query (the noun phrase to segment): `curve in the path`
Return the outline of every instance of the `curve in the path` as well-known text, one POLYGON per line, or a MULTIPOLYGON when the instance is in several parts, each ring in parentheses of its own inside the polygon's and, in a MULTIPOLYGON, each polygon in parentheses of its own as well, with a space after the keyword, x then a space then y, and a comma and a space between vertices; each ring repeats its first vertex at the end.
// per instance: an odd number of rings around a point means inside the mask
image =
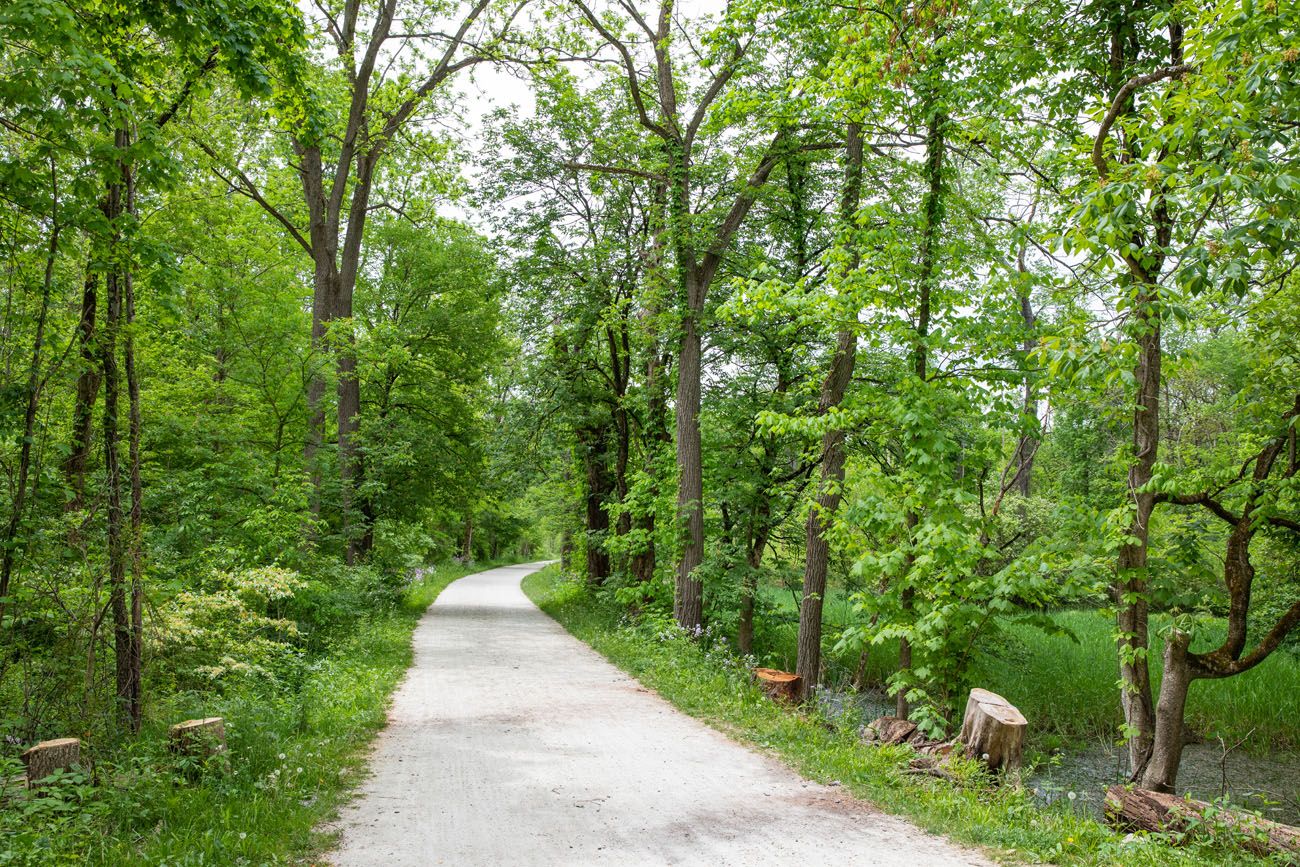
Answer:
POLYGON ((678 711, 571 636, 530 602, 518 586, 522 578, 542 564, 498 568, 460 579, 444 590, 415 631, 415 662, 394 698, 389 725, 376 742, 371 776, 341 818, 342 845, 332 857, 338 867, 425 865, 760 865, 987 865, 985 858, 881 813, 840 789, 807 782, 779 762, 752 751, 678 711))

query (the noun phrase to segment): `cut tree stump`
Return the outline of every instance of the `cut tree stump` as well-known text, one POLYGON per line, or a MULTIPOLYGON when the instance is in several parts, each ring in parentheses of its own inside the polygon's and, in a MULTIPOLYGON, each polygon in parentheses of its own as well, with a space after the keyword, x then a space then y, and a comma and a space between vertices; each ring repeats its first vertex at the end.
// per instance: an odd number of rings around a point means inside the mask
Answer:
POLYGON ((1300 828, 1279 824, 1253 816, 1237 814, 1204 802, 1180 797, 1175 795, 1113 785, 1105 794, 1105 814, 1111 823, 1122 828, 1158 832, 1204 831, 1208 829, 1223 829, 1236 837, 1243 848, 1260 855, 1279 854, 1293 857, 1300 856, 1300 828))
POLYGON ((179 754, 202 758, 223 754, 226 748, 225 739, 224 719, 220 717, 187 720, 169 728, 169 743, 172 751, 179 754))
POLYGON ((917 731, 916 724, 908 720, 890 716, 883 716, 864 726, 860 733, 863 740, 871 743, 897 745, 908 741, 917 731))
POLYGON ((974 688, 969 696, 958 741, 967 755, 982 759, 992 771, 1010 771, 1018 769, 1021 764, 1024 738, 1027 722, 1021 712, 1000 696, 986 690, 974 688))
POLYGON ((755 668, 754 677, 766 696, 777 701, 791 702, 795 701, 801 682, 801 677, 796 674, 768 668, 755 668))
POLYGON ((31 789, 39 787, 40 782, 58 770, 65 770, 80 763, 81 740, 74 738, 61 738, 41 742, 25 751, 21 757, 26 769, 27 787, 31 789))

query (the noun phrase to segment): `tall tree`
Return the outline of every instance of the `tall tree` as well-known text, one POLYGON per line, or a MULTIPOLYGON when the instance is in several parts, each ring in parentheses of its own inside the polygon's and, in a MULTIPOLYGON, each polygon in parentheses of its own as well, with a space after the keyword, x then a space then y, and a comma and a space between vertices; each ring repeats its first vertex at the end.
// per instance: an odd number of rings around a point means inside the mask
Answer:
MULTIPOLYGON (((705 555, 705 514, 700 416, 703 338, 706 302, 726 252, 783 154, 793 145, 786 125, 778 123, 766 146, 745 160, 749 167, 725 208, 696 211, 696 197, 703 182, 697 160, 700 134, 727 122, 721 105, 742 87, 745 70, 756 68, 758 21, 726 18, 713 28, 714 36, 705 42, 711 53, 708 77, 698 82, 675 67, 674 50, 680 30, 699 25, 681 20, 675 3, 664 0, 652 15, 644 15, 631 3, 618 6, 622 21, 613 21, 584 0, 572 0, 582 18, 614 52, 625 76, 626 93, 641 127, 659 143, 667 192, 667 243, 674 257, 680 288, 680 338, 677 348, 676 428, 678 517, 683 534, 676 572, 674 614, 678 624, 688 630, 701 630, 704 620, 703 584, 696 572, 705 555), (649 54, 650 76, 644 74, 636 53, 649 54), (693 110, 681 104, 687 93, 696 95, 693 110)), ((587 166, 594 171, 623 172, 625 166, 587 166)))

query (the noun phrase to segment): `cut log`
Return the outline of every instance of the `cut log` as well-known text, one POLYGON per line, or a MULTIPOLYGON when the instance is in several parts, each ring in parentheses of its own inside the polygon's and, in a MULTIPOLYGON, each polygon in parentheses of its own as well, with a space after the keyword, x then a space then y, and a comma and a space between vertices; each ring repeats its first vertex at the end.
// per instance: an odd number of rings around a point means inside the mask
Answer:
POLYGON ((1216 830, 1221 830, 1231 835, 1243 848, 1260 855, 1279 854, 1292 857, 1300 856, 1300 828, 1284 825, 1253 816, 1238 814, 1204 802, 1148 790, 1112 786, 1106 791, 1105 814, 1111 823, 1124 829, 1163 832, 1211 833, 1216 830))
POLYGON ((222 754, 226 748, 225 740, 224 719, 219 717, 188 720, 170 727, 169 732, 169 744, 173 752, 183 755, 204 758, 222 754))
POLYGON ((860 733, 863 740, 871 743, 897 745, 905 742, 915 734, 917 730, 916 724, 908 720, 890 716, 885 716, 876 719, 863 728, 860 733))
POLYGON ((41 782, 58 770, 65 770, 80 763, 81 740, 75 738, 62 738, 40 742, 22 754, 22 760, 26 768, 27 785, 29 789, 37 788, 41 782))
POLYGON ((782 671, 765 668, 755 668, 753 677, 768 698, 778 701, 795 702, 801 681, 800 675, 782 671))
POLYGON ((1023 715, 1003 697, 977 687, 970 692, 958 740, 966 755, 983 760, 992 771, 1009 771, 1019 769, 1022 759, 1023 743, 1027 722, 1023 715))

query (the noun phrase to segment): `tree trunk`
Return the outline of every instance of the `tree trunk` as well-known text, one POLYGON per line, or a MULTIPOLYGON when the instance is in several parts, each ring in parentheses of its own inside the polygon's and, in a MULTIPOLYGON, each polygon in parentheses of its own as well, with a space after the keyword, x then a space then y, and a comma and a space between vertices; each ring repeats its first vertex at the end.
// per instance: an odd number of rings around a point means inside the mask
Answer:
POLYGON ((1300 829, 1247 815, 1238 815, 1202 801, 1182 798, 1172 794, 1113 786, 1106 790, 1105 809, 1107 818, 1118 827, 1161 833, 1166 832, 1201 834, 1213 834, 1220 829, 1226 829, 1242 847, 1258 855, 1276 854, 1293 857, 1300 854, 1300 829))
MULTIPOLYGON (((928 187, 925 199, 923 231, 920 244, 919 259, 916 341, 912 355, 914 375, 922 383, 928 379, 928 343, 931 319, 932 287, 937 257, 936 246, 943 215, 943 169, 946 146, 944 132, 947 119, 943 113, 932 107, 929 115, 926 142, 925 173, 928 187)), ((905 521, 909 551, 905 559, 905 570, 909 577, 915 561, 913 533, 920 522, 919 512, 908 512, 905 521)), ((906 672, 912 668, 913 656, 910 640, 904 636, 899 639, 899 672, 906 672)), ((896 695, 896 717, 905 718, 910 714, 906 687, 900 687, 896 695)), ((914 598, 914 588, 904 587, 899 596, 905 617, 911 611, 914 598)))
MULTIPOLYGON (((139 732, 142 721, 143 618, 142 613, 143 581, 141 446, 141 420, 140 391, 135 362, 135 342, 134 338, 135 306, 133 259, 128 258, 122 274, 126 328, 123 343, 123 362, 129 402, 128 449, 130 501, 129 522, 130 592, 129 598, 130 614, 128 655, 129 681, 127 688, 127 713, 132 733, 139 732)), ((125 213, 134 219, 136 213, 134 173, 128 169, 125 179, 125 213)))
POLYGON ((169 748, 175 753, 200 758, 206 758, 222 754, 226 751, 226 740, 224 720, 221 716, 188 720, 170 727, 168 731, 169 748))
POLYGON ((29 789, 39 788, 38 783, 57 771, 66 770, 80 763, 80 753, 81 741, 76 738, 62 738, 41 742, 30 748, 21 755, 26 769, 27 785, 29 789))
MULTIPOLYGON (((121 218, 123 211, 123 182, 116 179, 110 186, 105 211, 113 232, 106 286, 106 307, 101 352, 104 392, 103 428, 107 498, 106 523, 110 605, 114 629, 115 678, 118 717, 126 728, 132 727, 135 690, 132 663, 134 638, 126 584, 128 554, 119 449, 120 445, 118 410, 120 383, 117 355, 117 345, 122 317, 122 277, 128 266, 123 262, 129 254, 124 250, 121 235, 121 218)), ((126 131, 118 129, 114 141, 120 155, 127 147, 126 131)), ((119 169, 124 177, 128 169, 123 163, 119 169)))
POLYGON ((1133 428, 1134 459, 1128 474, 1128 490, 1133 506, 1133 516, 1127 531, 1128 540, 1118 550, 1115 587, 1121 688, 1121 704, 1130 737, 1128 743, 1130 766, 1136 779, 1141 778, 1151 753, 1155 721, 1147 653, 1149 644, 1147 585, 1146 575, 1150 519, 1155 507, 1155 493, 1143 490, 1152 479, 1159 442, 1159 389, 1161 377, 1161 341, 1159 316, 1153 309, 1154 289, 1142 288, 1134 315, 1138 332, 1138 357, 1134 373, 1137 389, 1133 428))
MULTIPOLYGON (((771 529, 771 498, 764 497, 754 518, 754 533, 746 552, 746 571, 742 582, 737 641, 740 652, 744 655, 753 653, 754 620, 756 597, 763 554, 767 546, 771 529)), ((796 698, 799 698, 802 691, 802 681, 795 686, 796 698)))
POLYGON ((967 755, 982 760, 992 771, 1013 771, 1021 767, 1024 735, 1028 723, 1018 710, 999 695, 978 688, 972 690, 968 698, 960 734, 958 739, 967 755))
POLYGON ((1155 720, 1150 757, 1140 779, 1140 785, 1153 791, 1169 793, 1174 792, 1184 741, 1184 713, 1192 675, 1187 652, 1190 641, 1189 635, 1173 629, 1168 637, 1165 648, 1163 672, 1155 720))
MULTIPOLYGON (((661 372, 664 366, 660 359, 657 338, 652 337, 646 365, 646 377, 644 390, 647 396, 644 464, 643 468, 654 486, 650 509, 646 514, 637 516, 634 522, 645 538, 642 549, 632 557, 631 572, 636 581, 644 583, 653 580, 656 567, 656 525, 655 504, 659 490, 659 449, 671 441, 667 420, 667 400, 661 372)), ((656 263, 661 253, 656 246, 655 257, 656 263)), ((648 318, 655 315, 655 310, 648 310, 648 318)))
MULTIPOLYGON (((801 678, 801 700, 810 698, 819 684, 821 663, 820 658, 824 597, 829 567, 830 548, 826 533, 842 498, 841 487, 844 480, 846 459, 843 430, 833 426, 822 438, 823 461, 819 493, 805 523, 806 552, 802 599, 800 606, 796 670, 801 678)), ((856 333, 847 330, 839 333, 834 359, 822 390, 821 402, 823 412, 840 403, 851 379, 856 357, 856 333)))
POLYGON ((69 453, 63 465, 64 475, 72 496, 66 507, 68 511, 79 511, 84 507, 86 478, 93 441, 93 415, 100 384, 99 358, 95 344, 99 274, 88 264, 83 286, 80 319, 77 332, 80 367, 77 383, 69 453))
MULTIPOLYGON (((1036 320, 1028 287, 1022 286, 1019 293, 1020 313, 1026 333, 1022 346, 1025 362, 1022 409, 1026 419, 1037 418, 1038 404, 1036 391, 1028 361, 1036 346, 1034 335, 1036 320)), ((1026 433, 1019 438, 1014 457, 1016 472, 1012 486, 1023 497, 1030 496, 1033 465, 1039 443, 1034 435, 1026 433)), ((1017 264, 1019 273, 1025 274, 1023 248, 1017 264)))
MULTIPOLYGON (((820 656, 824 597, 829 566, 830 548, 825 534, 839 505, 845 465, 844 431, 834 426, 823 435, 821 478, 816 501, 808 516, 805 529, 806 547, 802 600, 800 605, 796 671, 800 676, 800 700, 809 698, 819 685, 821 663, 820 656)), ((850 273, 860 265, 859 245, 851 233, 860 203, 863 148, 860 124, 850 123, 847 128, 845 183, 840 216, 841 228, 851 249, 850 273)), ((823 415, 841 403, 851 380, 856 360, 856 331, 846 328, 839 333, 830 369, 823 383, 819 403, 819 412, 823 415)))
POLYGON ((754 673, 754 679, 767 697, 776 701, 787 702, 795 701, 799 691, 799 675, 792 673, 766 668, 755 668, 754 673))
MULTIPOLYGON (((899 671, 909 671, 912 665, 912 650, 910 642, 905 636, 899 639, 899 671)), ((910 709, 906 686, 901 686, 895 694, 895 715, 899 718, 905 719, 909 717, 910 709)), ((904 589, 902 594, 904 611, 910 610, 913 597, 911 589, 904 589)))
POLYGON ((0 552, 0 623, 2 625, 11 587, 11 579, 16 550, 20 543, 19 533, 32 463, 32 449, 40 392, 40 369, 53 275, 61 227, 58 220, 56 191, 55 209, 44 273, 39 310, 27 377, 23 432, 17 477, 10 514, 0 552))
POLYGON ((585 509, 586 555, 587 581, 595 585, 604 584, 610 576, 610 558, 604 544, 610 525, 609 515, 606 509, 606 501, 611 489, 611 482, 607 466, 606 443, 607 431, 603 428, 587 428, 579 431, 578 441, 583 453, 582 457, 585 472, 584 499, 585 509))
MULTIPOLYGON (((621 394, 618 398, 618 405, 615 411, 616 448, 613 475, 613 489, 614 501, 620 506, 614 534, 623 541, 632 529, 632 517, 627 507, 628 487, 627 473, 630 456, 630 422, 627 411, 623 404, 626 394, 621 394)), ((628 574, 629 560, 624 547, 619 547, 622 552, 618 566, 621 575, 628 574)))
MULTIPOLYGON (((684 318, 679 360, 676 408, 678 487, 677 510, 684 538, 676 575, 675 616, 677 624, 684 629, 697 633, 703 626, 703 585, 694 573, 704 559, 704 526, 701 436, 699 418, 701 399, 701 337, 698 329, 697 314, 693 305, 684 318)), ((688 296, 702 300, 705 287, 698 285, 696 276, 688 277, 688 296)))

